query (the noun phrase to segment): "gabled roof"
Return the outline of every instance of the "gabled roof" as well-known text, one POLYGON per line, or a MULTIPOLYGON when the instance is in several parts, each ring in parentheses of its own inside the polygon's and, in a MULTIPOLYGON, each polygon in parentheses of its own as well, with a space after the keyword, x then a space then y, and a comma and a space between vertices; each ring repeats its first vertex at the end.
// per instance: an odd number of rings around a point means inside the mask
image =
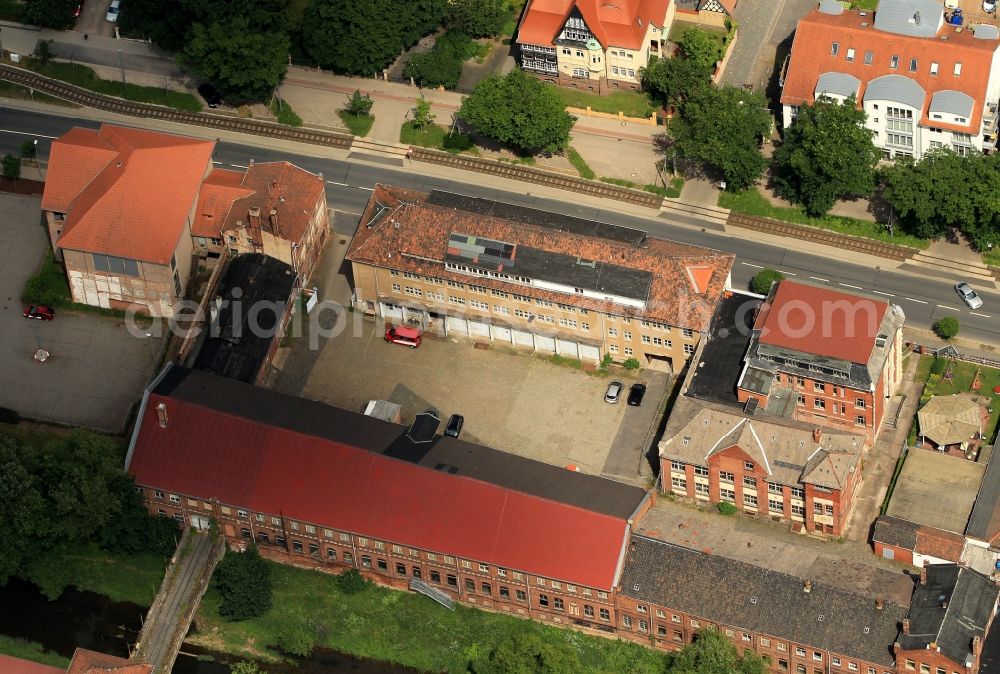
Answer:
POLYGON ((120 257, 160 264, 169 264, 196 201, 200 186, 210 165, 214 142, 103 124, 98 132, 75 128, 54 142, 43 197, 43 208, 67 213, 65 226, 56 244, 61 248, 120 257))
POLYGON ((867 596, 814 581, 809 592, 804 591, 804 579, 732 559, 708 554, 638 535, 632 535, 626 556, 620 584, 620 593, 631 598, 684 612, 694 617, 754 633, 814 647, 842 656, 891 667, 893 659, 889 648, 897 636, 899 623, 905 614, 906 608, 887 600, 877 609, 875 596, 867 596))
POLYGON ((923 574, 927 577, 916 586, 907 617, 909 621, 909 634, 900 634, 898 641, 903 650, 924 650, 933 642, 941 653, 959 666, 964 666, 971 655, 973 637, 984 637, 995 608, 1000 590, 989 578, 971 569, 954 564, 933 564, 925 567, 923 574))
MULTIPOLYGON (((833 15, 814 8, 797 25, 780 101, 786 105, 802 105, 814 102, 818 78, 824 73, 835 72, 860 79, 859 103, 866 99, 866 90, 870 83, 885 76, 902 77, 911 81, 924 92, 919 123, 938 128, 978 133, 993 56, 1000 43, 995 37, 996 28, 988 26, 982 29, 965 26, 959 31, 953 25, 943 24, 927 37, 917 37, 879 29, 881 17, 890 17, 895 11, 891 7, 899 6, 911 16, 923 4, 933 5, 939 15, 942 5, 938 0, 922 0, 917 5, 911 0, 882 1, 876 13, 874 23, 870 12, 845 11, 833 15), (950 124, 928 118, 928 107, 935 93, 944 90, 954 90, 965 94, 976 101, 967 125, 950 124), (954 75, 955 63, 961 63, 961 75, 954 75), (910 72, 910 60, 916 60, 916 72, 910 72), (937 74, 931 74, 931 63, 937 63, 937 74), (892 68, 891 59, 897 57, 897 68, 892 68), (838 44, 837 54, 833 53, 832 43, 838 44)), ((928 29, 936 25, 932 17, 921 10, 921 27, 928 29)))
POLYGON ((66 674, 151 674, 153 667, 148 664, 136 664, 126 659, 80 648, 77 648, 66 674))
POLYGON ((422 449, 405 442, 403 426, 171 365, 145 396, 126 467, 140 485, 269 513, 340 530, 607 590, 614 584, 630 518, 647 498, 644 490, 542 464, 448 438, 422 449), (160 426, 157 407, 161 404, 167 417, 166 428, 160 426), (488 468, 477 467, 480 458, 488 468))
MULTIPOLYGON (((706 329, 727 282, 734 259, 733 255, 659 239, 647 238, 643 231, 438 191, 427 193, 377 184, 346 255, 348 260, 482 286, 620 315, 634 316, 700 331, 706 329), (587 278, 592 294, 566 293, 493 277, 467 274, 445 268, 445 262, 454 263, 459 250, 452 245, 457 235, 483 249, 514 249, 513 267, 501 271, 518 275, 518 263, 542 271, 534 277, 572 288, 570 278, 587 278), (601 288, 616 288, 624 298, 642 297, 646 308, 599 297, 617 294, 601 288), (558 278, 546 278, 543 274, 558 274, 558 278)), ((496 272, 503 260, 495 255, 488 257, 496 272)))
POLYGON ((209 238, 220 238, 228 215, 235 201, 252 194, 254 190, 242 186, 244 173, 227 169, 214 168, 204 181, 200 191, 197 208, 191 230, 192 235, 209 238))
POLYGON ((864 436, 823 428, 817 442, 813 427, 795 421, 749 418, 732 409, 681 395, 676 401, 659 447, 660 457, 707 467, 709 456, 737 448, 767 472, 769 481, 794 486, 805 483, 833 489, 843 488, 850 474, 858 468, 865 444, 864 436))
POLYGON ((872 536, 873 542, 913 551, 916 545, 918 532, 920 525, 900 518, 884 515, 877 518, 872 536))
POLYGON ((591 32, 604 48, 621 47, 637 50, 642 48, 648 24, 663 28, 670 0, 531 0, 525 12, 518 30, 517 42, 543 46, 552 46, 574 9, 579 13, 591 32))
POLYGON ((4 654, 0 654, 0 671, 4 674, 65 674, 65 670, 61 668, 42 664, 14 657, 4 654))
POLYGON ((768 299, 761 307, 753 328, 761 332, 758 343, 845 361, 849 363, 867 364, 875 346, 876 339, 889 304, 885 301, 839 292, 825 287, 813 286, 784 279, 776 285, 768 299))
MULTIPOLYGON (((319 201, 325 194, 325 184, 322 176, 309 172, 290 163, 282 162, 251 163, 239 185, 250 192, 235 202, 229 211, 223 229, 234 230, 239 220, 249 225, 249 208, 258 206, 263 230, 285 241, 300 242, 308 230, 309 224, 319 201)), ((256 231, 254 239, 258 239, 261 233, 256 231)))

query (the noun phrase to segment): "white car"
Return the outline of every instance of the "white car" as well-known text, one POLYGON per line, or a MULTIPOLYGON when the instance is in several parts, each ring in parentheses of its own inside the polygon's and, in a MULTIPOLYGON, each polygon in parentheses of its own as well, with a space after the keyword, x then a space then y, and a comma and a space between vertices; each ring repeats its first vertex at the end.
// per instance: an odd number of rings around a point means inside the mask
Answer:
POLYGON ((982 7, 983 11, 990 13, 995 13, 997 6, 997 2, 994 0, 983 0, 982 7))
POLYGON ((119 15, 120 7, 120 0, 112 0, 112 1, 107 11, 106 20, 113 23, 117 21, 119 15))
POLYGON ((967 306, 972 309, 978 309, 983 306, 983 301, 973 289, 966 282, 961 282, 955 285, 955 289, 967 306))

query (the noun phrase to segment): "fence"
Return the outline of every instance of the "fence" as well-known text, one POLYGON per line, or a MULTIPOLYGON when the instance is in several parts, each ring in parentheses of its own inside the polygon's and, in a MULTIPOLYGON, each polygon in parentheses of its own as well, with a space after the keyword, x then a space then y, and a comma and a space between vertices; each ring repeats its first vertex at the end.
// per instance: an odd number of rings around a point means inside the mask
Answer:
POLYGON ((646 118, 625 116, 623 112, 613 113, 607 113, 592 110, 591 105, 584 108, 566 107, 567 112, 573 115, 599 118, 612 119, 625 123, 633 123, 643 125, 657 126, 657 117, 655 113, 646 118))
POLYGON ((979 356, 975 356, 961 353, 952 345, 936 348, 913 343, 909 346, 920 354, 927 354, 955 359, 980 365, 983 365, 1000 369, 1000 359, 995 359, 979 356))

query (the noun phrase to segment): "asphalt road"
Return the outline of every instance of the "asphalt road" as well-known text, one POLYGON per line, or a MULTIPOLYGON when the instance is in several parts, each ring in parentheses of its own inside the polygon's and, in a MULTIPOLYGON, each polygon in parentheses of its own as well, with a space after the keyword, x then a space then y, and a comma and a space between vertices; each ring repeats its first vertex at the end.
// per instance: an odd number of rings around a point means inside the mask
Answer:
MULTIPOLYGON (((446 179, 419 174, 419 168, 363 165, 347 160, 332 160, 293 154, 261 147, 223 142, 218 144, 214 159, 219 166, 245 168, 251 159, 258 161, 288 160, 312 172, 322 173, 328 185, 328 203, 336 210, 360 215, 375 184, 380 182, 420 190, 440 189, 471 196, 490 198, 645 230, 654 236, 737 254, 732 276, 733 287, 745 288, 753 274, 761 267, 775 268, 792 277, 850 291, 862 291, 882 296, 900 305, 906 314, 908 325, 927 328, 944 315, 960 317, 963 338, 1000 345, 1000 292, 993 288, 977 288, 985 304, 977 313, 967 309, 953 290, 953 281, 869 267, 839 260, 834 250, 829 257, 802 253, 782 247, 746 240, 732 234, 674 224, 664 218, 647 218, 615 212, 611 201, 604 210, 573 203, 573 194, 566 193, 566 201, 540 198, 523 193, 507 192, 479 184, 475 174, 463 175, 468 181, 446 179)), ((73 126, 98 127, 98 122, 0 108, 0 153, 17 153, 23 140, 37 138, 39 158, 48 156, 49 142, 73 126)))

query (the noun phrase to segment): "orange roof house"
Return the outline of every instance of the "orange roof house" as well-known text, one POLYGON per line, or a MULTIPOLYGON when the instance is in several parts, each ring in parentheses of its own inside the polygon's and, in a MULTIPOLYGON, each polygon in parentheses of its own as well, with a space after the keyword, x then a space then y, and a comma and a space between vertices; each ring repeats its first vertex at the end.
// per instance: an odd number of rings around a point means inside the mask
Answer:
POLYGON ((151 674, 153 666, 148 664, 135 663, 127 659, 78 648, 77 647, 66 674, 151 674))
POLYGON ((518 42, 538 45, 553 46, 569 17, 576 12, 582 17, 590 31, 603 47, 623 47, 636 50, 642 48, 647 24, 653 24, 663 29, 670 0, 619 0, 612 2, 605 0, 532 0, 526 10, 518 32, 518 42))

